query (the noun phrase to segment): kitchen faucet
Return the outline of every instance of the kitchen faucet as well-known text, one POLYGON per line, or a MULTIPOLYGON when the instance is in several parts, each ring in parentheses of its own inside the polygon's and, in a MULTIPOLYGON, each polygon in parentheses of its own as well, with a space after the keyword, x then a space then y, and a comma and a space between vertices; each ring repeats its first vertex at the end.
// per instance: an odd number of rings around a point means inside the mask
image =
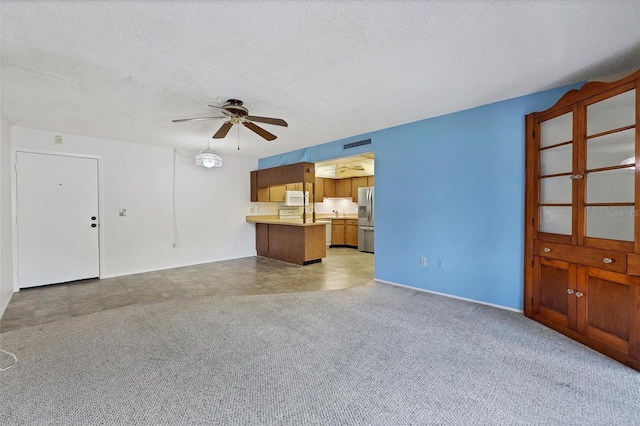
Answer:
POLYGON ((338 217, 338 211, 336 210, 332 210, 333 213, 335 213, 335 216, 338 217))

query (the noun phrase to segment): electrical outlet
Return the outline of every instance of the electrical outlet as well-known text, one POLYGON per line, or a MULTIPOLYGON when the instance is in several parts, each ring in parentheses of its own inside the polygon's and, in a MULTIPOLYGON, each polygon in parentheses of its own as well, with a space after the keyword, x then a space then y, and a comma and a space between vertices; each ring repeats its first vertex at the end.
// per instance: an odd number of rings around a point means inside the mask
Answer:
POLYGON ((426 266, 427 260, 426 262, 426 257, 420 257, 420 266, 426 266))
POLYGON ((444 269, 444 260, 442 259, 438 259, 438 268, 444 269))
POLYGON ((119 216, 123 217, 127 215, 126 209, 120 209, 119 212, 119 216))
POLYGON ((58 135, 56 135, 55 138, 55 142, 56 144, 60 144, 64 143, 62 141, 62 136, 58 135))

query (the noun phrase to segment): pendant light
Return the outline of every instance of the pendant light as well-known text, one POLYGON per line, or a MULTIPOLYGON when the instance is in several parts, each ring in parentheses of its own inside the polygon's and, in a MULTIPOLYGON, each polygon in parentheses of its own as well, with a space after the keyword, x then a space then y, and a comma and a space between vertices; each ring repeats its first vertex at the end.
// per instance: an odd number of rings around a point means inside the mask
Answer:
POLYGON ((216 152, 211 150, 208 141, 207 147, 201 150, 195 157, 195 165, 205 167, 207 168, 222 167, 222 158, 214 153, 216 152))

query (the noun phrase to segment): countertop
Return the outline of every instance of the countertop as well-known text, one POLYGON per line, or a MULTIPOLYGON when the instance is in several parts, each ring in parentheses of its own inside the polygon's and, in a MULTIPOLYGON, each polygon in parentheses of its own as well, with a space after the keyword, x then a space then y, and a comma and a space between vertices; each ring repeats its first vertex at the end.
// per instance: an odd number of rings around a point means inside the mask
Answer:
POLYGON ((252 223, 275 224, 298 226, 311 226, 326 225, 326 221, 330 219, 332 220, 339 219, 343 220, 346 219, 357 219, 357 214, 354 213, 350 214, 336 216, 330 213, 331 214, 316 214, 316 221, 320 220, 324 220, 325 222, 311 222, 312 218, 311 214, 307 214, 307 223, 302 223, 302 219, 295 219, 285 218, 281 219, 276 215, 256 215, 246 216, 246 221, 252 223))
MULTIPOLYGON (((357 213, 349 213, 344 215, 340 214, 340 215, 336 217, 335 214, 331 213, 321 213, 323 214, 318 213, 317 215, 316 213, 316 220, 319 219, 324 219, 322 220, 330 219, 334 220, 335 219, 358 219, 358 217, 357 213)), ((310 218, 310 215, 306 216, 310 218)))
POLYGON ((307 223, 303 223, 301 219, 281 219, 276 215, 255 215, 253 216, 246 216, 246 221, 251 223, 274 224, 296 226, 326 226, 326 223, 322 222, 311 222, 311 219, 307 219, 307 223))

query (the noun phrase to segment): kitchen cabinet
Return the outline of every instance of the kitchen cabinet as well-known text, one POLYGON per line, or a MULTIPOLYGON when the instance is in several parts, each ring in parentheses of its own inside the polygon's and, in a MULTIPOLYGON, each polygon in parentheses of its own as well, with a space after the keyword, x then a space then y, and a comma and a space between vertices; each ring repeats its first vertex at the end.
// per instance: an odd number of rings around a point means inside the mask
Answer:
POLYGON ((326 256, 325 236, 326 226, 322 223, 315 223, 304 225, 299 224, 273 223, 260 222, 260 219, 253 219, 252 222, 256 223, 256 251, 258 255, 300 265, 306 265, 319 262, 326 256))
POLYGON ((354 247, 358 246, 358 219, 347 219, 345 226, 345 239, 344 244, 348 246, 354 247))
POLYGON ((252 171, 250 173, 250 198, 251 202, 264 201, 280 202, 284 201, 284 191, 288 188, 285 186, 293 184, 298 190, 302 189, 303 183, 308 184, 315 182, 315 165, 312 163, 306 162, 252 171))
POLYGON ((257 182, 257 175, 258 171, 251 171, 250 174, 250 200, 253 202, 266 202, 270 201, 269 187, 258 187, 257 182))
POLYGON ((317 202, 323 202, 325 189, 325 179, 320 177, 316 177, 315 180, 315 197, 314 201, 317 202))
POLYGON ((269 252, 269 225, 261 223, 256 223, 256 250, 258 255, 262 256, 266 256, 269 252))
POLYGON ((256 201, 263 202, 269 202, 270 200, 270 191, 268 187, 264 187, 266 188, 258 188, 258 200, 256 201))
POLYGON ((351 187, 352 201, 355 203, 359 202, 358 201, 358 188, 363 187, 367 187, 368 177, 366 176, 363 176, 359 177, 355 177, 351 178, 351 187))
POLYGON ((330 198, 334 198, 337 196, 336 193, 336 180, 334 179, 327 178, 325 179, 324 180, 324 197, 330 198))
POLYGON ((301 191, 303 187, 303 185, 300 181, 299 183, 295 183, 287 184, 286 186, 286 190, 294 190, 301 191))
POLYGON ((367 176, 367 185, 365 185, 371 187, 375 186, 375 178, 372 174, 372 176, 367 176))
POLYGON ((346 219, 332 219, 332 227, 331 242, 331 246, 338 246, 345 245, 345 231, 346 219))
POLYGON ((357 219, 332 219, 331 246, 346 246, 357 247, 358 243, 358 223, 357 219))
POLYGON ((336 182, 336 197, 341 198, 348 198, 352 196, 351 189, 351 180, 350 178, 347 178, 343 179, 337 179, 336 182))
POLYGON ((640 75, 640 71, 616 82, 609 83, 589 82, 579 90, 571 90, 549 109, 527 115, 526 120, 525 288, 524 309, 525 315, 635 369, 640 370, 640 215, 640 173, 634 168, 640 165, 637 155, 640 149, 640 75))
POLYGON ((285 198, 286 185, 275 185, 277 186, 273 186, 269 187, 269 201, 274 202, 284 202, 285 198))
POLYGON ((250 200, 251 202, 255 202, 259 201, 257 179, 257 171, 251 171, 250 174, 250 200))

